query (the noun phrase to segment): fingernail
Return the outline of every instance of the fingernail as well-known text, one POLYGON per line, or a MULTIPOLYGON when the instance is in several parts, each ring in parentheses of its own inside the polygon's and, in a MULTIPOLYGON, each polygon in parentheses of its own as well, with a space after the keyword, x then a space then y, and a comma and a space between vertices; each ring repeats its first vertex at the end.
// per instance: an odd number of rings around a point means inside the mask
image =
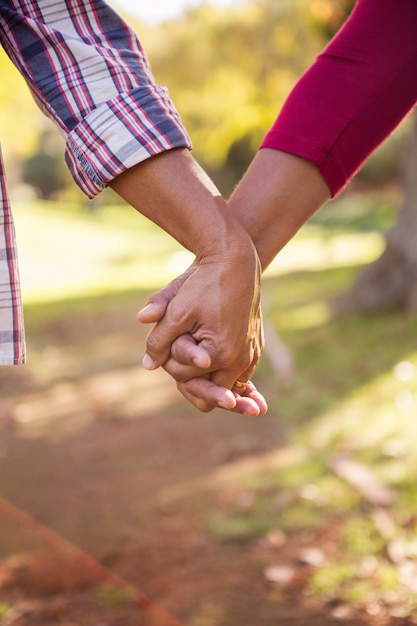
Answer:
POLYGON ((154 362, 151 357, 147 354, 146 353, 142 361, 142 363, 143 367, 148 370, 152 370, 155 369, 155 365, 154 362))
POLYGON ((147 313, 151 312, 154 308, 154 304, 150 303, 149 303, 138 312, 138 316, 139 315, 143 313, 147 314, 147 313))
POLYGON ((218 400, 217 404, 219 408, 221 408, 229 410, 233 409, 236 405, 236 401, 235 398, 226 397, 221 400, 218 400))
POLYGON ((210 361, 208 357, 200 355, 199 355, 193 359, 193 364, 197 367, 203 369, 210 367, 210 361))
POLYGON ((231 410, 234 408, 233 404, 225 402, 218 402, 218 407, 227 410, 231 410))

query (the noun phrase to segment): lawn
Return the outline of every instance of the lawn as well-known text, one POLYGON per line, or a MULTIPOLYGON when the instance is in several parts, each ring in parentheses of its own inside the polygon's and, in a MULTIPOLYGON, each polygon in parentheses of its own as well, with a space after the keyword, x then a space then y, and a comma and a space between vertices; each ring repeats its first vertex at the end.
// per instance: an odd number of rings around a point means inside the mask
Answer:
MULTIPOLYGON (((146 330, 138 325, 134 316, 150 292, 174 276, 190 259, 175 242, 126 207, 109 206, 93 213, 43 204, 15 207, 26 308, 29 360, 25 367, 1 371, 0 495, 141 586, 190 625, 231 626, 261 623, 300 623, 319 610, 321 626, 343 620, 351 624, 412 624, 417 614, 417 501, 415 485, 417 466, 417 315, 393 313, 374 316, 334 316, 331 300, 349 287, 360 268, 379 254, 392 213, 357 204, 366 200, 351 199, 339 217, 326 211, 296 237, 268 271, 264 281, 264 312, 272 341, 254 377, 271 406, 265 420, 246 420, 218 411, 203 417, 178 397, 174 384, 161 372, 145 372, 139 364, 146 330), (291 356, 291 371, 281 377, 271 345, 277 338, 291 356), (221 585, 225 566, 241 587, 221 585), (168 581, 173 578, 182 584, 170 593, 168 581)), ((0 541, 0 553, 8 558, 23 551, 21 539, 8 526, 9 540, 0 541)), ((5 614, 27 591, 3 592, 0 567, 0 610, 5 614)), ((114 595, 100 590, 100 603, 114 595)))

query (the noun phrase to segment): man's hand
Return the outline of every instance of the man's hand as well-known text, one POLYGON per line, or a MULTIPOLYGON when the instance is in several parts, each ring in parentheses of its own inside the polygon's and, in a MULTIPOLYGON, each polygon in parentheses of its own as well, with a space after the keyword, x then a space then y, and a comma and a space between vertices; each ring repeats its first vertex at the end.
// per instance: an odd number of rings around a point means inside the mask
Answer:
POLYGON ((266 402, 251 383, 247 383, 258 363, 263 346, 263 337, 260 304, 260 271, 259 262, 253 248, 243 250, 231 250, 225 258, 205 258, 200 262, 196 262, 183 274, 151 297, 144 309, 138 315, 138 320, 145 323, 158 322, 148 337, 144 366, 152 370, 161 365, 177 381, 177 385, 184 397, 200 410, 208 411, 217 406, 252 416, 263 414, 267 411, 266 402), (235 386, 236 380, 248 384, 235 386))

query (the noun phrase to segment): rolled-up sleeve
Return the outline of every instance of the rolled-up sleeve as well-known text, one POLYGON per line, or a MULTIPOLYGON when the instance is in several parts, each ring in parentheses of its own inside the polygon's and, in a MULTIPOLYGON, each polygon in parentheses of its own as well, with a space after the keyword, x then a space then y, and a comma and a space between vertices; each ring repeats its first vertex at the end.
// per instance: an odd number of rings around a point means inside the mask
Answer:
POLYGON ((60 0, 40 0, 29 2, 22 0, 0 1, 1 39, 3 46, 26 80, 39 106, 56 123, 66 140, 65 158, 75 182, 90 197, 94 197, 113 179, 125 170, 150 157, 173 148, 191 148, 191 142, 165 87, 156 84, 143 48, 131 28, 102 0, 82 0, 67 2, 60 0))

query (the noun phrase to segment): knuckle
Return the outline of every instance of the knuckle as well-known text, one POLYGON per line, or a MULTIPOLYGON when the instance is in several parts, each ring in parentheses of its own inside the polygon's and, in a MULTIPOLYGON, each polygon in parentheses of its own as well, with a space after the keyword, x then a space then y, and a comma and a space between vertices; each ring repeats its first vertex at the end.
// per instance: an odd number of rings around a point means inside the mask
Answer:
POLYGON ((187 389, 186 383, 177 382, 177 388, 187 401, 200 411, 204 413, 209 413, 214 409, 216 405, 205 400, 198 398, 190 393, 187 389))
POLYGON ((158 340, 156 337, 154 331, 147 336, 146 341, 146 346, 148 350, 156 350, 158 346, 158 340))
POLYGON ((242 371, 245 371, 250 368, 253 362, 253 352, 251 349, 248 353, 241 355, 240 356, 240 357, 236 359, 235 363, 237 368, 238 368, 242 371))
POLYGON ((171 364, 167 366, 166 363, 163 367, 168 374, 178 383, 186 383, 193 375, 193 373, 184 368, 177 367, 171 364))
POLYGON ((157 333, 151 330, 151 333, 147 336, 146 341, 146 350, 150 355, 154 356, 162 351, 164 348, 159 337, 157 333))

